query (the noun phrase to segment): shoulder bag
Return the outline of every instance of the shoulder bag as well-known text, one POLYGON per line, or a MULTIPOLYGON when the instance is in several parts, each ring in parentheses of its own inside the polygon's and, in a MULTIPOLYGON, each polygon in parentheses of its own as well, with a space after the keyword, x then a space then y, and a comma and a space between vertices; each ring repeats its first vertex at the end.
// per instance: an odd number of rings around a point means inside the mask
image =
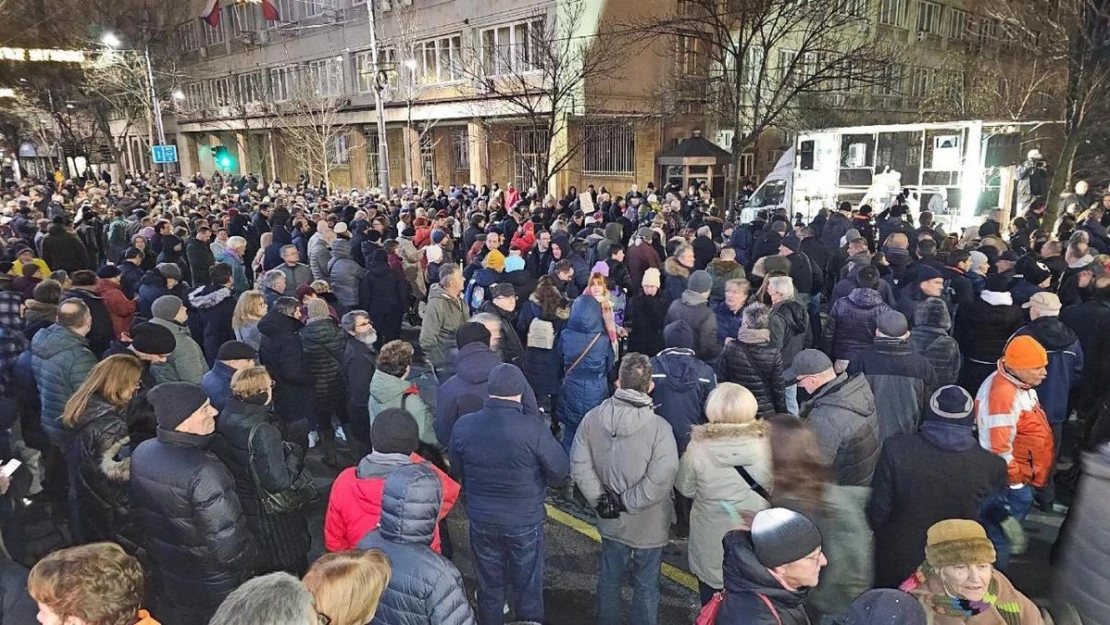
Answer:
MULTIPOLYGON (((318 499, 319 494, 310 477, 303 467, 288 489, 276 493, 270 492, 262 485, 255 467, 255 455, 253 445, 253 440, 258 429, 265 424, 259 423, 252 427, 248 435, 248 457, 250 473, 260 499, 264 511, 269 514, 280 514, 298 511, 305 505, 318 499)), ((282 443, 283 452, 287 452, 286 443, 282 443)))
POLYGON ((570 374, 582 361, 586 356, 602 335, 602 333, 597 333, 580 355, 576 359, 568 369, 564 372, 564 377, 570 374))

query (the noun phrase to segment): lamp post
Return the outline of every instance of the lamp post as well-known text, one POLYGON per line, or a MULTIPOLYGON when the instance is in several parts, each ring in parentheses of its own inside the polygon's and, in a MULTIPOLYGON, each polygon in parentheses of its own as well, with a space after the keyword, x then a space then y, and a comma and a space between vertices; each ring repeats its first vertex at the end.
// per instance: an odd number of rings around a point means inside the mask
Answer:
MULTIPOLYGON (((158 145, 166 145, 166 140, 161 106, 158 100, 153 74, 149 46, 144 44, 144 48, 142 52, 146 71, 147 84, 157 135, 158 145)), ((120 49, 122 42, 114 33, 108 32, 101 37, 101 42, 110 49, 119 51, 140 52, 136 50, 124 50, 120 49)))
POLYGON ((388 196, 390 179, 389 172, 388 147, 382 92, 385 86, 382 71, 380 66, 378 44, 376 30, 375 0, 370 0, 366 3, 368 14, 368 24, 371 52, 372 67, 374 78, 374 90, 377 121, 379 185, 388 196))

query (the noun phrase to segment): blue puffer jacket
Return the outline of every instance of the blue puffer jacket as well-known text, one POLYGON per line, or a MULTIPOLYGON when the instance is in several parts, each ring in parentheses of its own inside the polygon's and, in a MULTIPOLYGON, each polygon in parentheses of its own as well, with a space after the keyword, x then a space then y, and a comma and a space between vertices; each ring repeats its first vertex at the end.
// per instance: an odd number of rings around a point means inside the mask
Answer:
POLYGON ((653 381, 655 385, 651 395, 655 405, 655 412, 662 417, 671 425, 680 455, 684 452, 690 440, 692 427, 706 422, 704 411, 706 399, 717 383, 714 369, 696 357, 694 350, 680 347, 667 348, 651 359, 653 381))
POLYGON ((560 422, 575 426, 580 423, 587 412, 600 404, 609 395, 607 376, 614 365, 614 354, 605 330, 600 303, 588 294, 575 300, 566 328, 560 334, 561 347, 566 374, 561 388, 557 415, 560 422), (596 335, 597 340, 575 368, 570 370, 573 363, 585 352, 596 335))
POLYGON ((360 541, 357 548, 364 550, 376 549, 385 553, 391 563, 391 576, 371 625, 469 625, 476 622, 466 597, 461 575, 452 562, 430 549, 442 497, 440 481, 430 468, 419 463, 400 467, 386 479, 382 496, 380 525, 360 541))
POLYGON ((891 310, 877 290, 869 288, 855 288, 848 296, 836 300, 830 311, 825 331, 825 341, 830 357, 834 360, 849 360, 857 353, 870 346, 875 339, 876 322, 879 315, 891 310))
POLYGON ((1016 331, 1015 336, 1030 335, 1044 347, 1048 354, 1047 378, 1037 387, 1037 395, 1046 415, 1048 422, 1052 424, 1064 423, 1068 416, 1068 401, 1071 388, 1078 383, 1083 369, 1084 355, 1077 335, 1055 316, 1040 317, 1016 331))
POLYGON ((452 472, 466 493, 466 513, 472 522, 507 527, 529 527, 542 523, 545 517, 544 500, 547 486, 556 486, 565 479, 569 471, 569 457, 543 420, 523 412, 521 403, 492 398, 487 400, 482 410, 464 416, 456 423, 449 448, 452 472))
MULTIPOLYGON (((468 344, 459 350, 455 360, 456 366, 454 375, 438 387, 437 395, 434 426, 437 440, 445 446, 449 443, 452 431, 457 420, 463 415, 480 410, 489 396, 488 385, 491 370, 502 362, 497 354, 482 342, 468 344)), ((539 416, 535 395, 531 388, 526 388, 522 398, 525 413, 539 416)))
POLYGON ((38 332, 31 343, 31 366, 38 389, 41 406, 41 424, 53 444, 68 447, 74 436, 73 431, 63 426, 60 420, 66 403, 89 374, 97 362, 95 357, 89 349, 87 339, 60 324, 54 324, 38 332))

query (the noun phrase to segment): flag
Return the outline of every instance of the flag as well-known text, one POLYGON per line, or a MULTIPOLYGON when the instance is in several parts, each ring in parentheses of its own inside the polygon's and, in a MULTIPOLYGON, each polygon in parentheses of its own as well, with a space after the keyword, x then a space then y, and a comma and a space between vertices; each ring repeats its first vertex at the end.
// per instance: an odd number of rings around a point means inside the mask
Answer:
POLYGON ((272 0, 261 0, 262 10, 262 14, 265 20, 268 21, 274 22, 279 20, 279 14, 278 9, 272 0))
POLYGON ((218 27, 220 22, 220 0, 206 0, 205 6, 205 10, 201 13, 200 18, 210 26, 214 27, 218 27))

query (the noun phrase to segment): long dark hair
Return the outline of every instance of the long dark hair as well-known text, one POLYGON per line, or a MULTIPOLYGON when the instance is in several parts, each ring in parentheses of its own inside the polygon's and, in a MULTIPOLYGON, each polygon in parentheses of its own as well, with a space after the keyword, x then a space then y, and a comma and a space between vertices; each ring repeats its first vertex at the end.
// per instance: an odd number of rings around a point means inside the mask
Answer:
POLYGON ((553 281, 549 275, 544 275, 539 278, 534 293, 544 318, 553 318, 557 316, 559 310, 565 307, 565 303, 561 294, 555 286, 553 281))
POLYGON ((803 501, 820 508, 824 499, 825 490, 830 480, 830 468, 822 456, 815 436, 806 423, 793 415, 777 414, 769 420, 772 425, 770 439, 772 454, 773 484, 773 497, 776 503, 784 499, 803 501))

